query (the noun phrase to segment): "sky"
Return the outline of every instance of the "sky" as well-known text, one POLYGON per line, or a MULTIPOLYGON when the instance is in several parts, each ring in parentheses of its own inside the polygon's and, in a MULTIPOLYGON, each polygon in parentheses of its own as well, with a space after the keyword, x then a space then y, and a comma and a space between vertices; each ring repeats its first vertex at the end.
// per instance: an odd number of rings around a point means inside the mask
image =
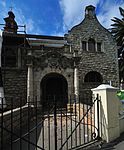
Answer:
MULTIPOLYGON (((16 17, 15 20, 17 21, 18 25, 26 25, 26 32, 29 34, 51 35, 56 36, 62 36, 66 33, 74 26, 78 24, 84 19, 85 11, 85 7, 89 5, 92 5, 96 7, 96 14, 99 21, 106 29, 110 28, 112 23, 111 19, 114 17, 122 18, 119 12, 119 7, 120 7, 124 8, 124 0, 0 0, 0 24, 4 24, 4 20, 2 19, 8 16, 8 12, 11 8, 9 7, 12 7, 12 11, 13 11, 16 17)), ((0 29, 4 28, 0 25, 0 29)), ((23 28, 19 28, 19 30, 23 30, 23 28)))

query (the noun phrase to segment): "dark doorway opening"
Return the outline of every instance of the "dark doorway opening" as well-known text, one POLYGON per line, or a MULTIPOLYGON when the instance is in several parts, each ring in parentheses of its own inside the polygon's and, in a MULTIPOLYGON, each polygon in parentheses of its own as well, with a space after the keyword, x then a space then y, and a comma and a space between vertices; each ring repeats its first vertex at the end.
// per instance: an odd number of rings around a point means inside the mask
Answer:
POLYGON ((61 75, 56 73, 51 73, 47 75, 42 79, 41 84, 41 104, 45 107, 53 106, 56 102, 57 107, 65 107, 67 105, 68 101, 68 86, 67 81, 64 76, 61 75))

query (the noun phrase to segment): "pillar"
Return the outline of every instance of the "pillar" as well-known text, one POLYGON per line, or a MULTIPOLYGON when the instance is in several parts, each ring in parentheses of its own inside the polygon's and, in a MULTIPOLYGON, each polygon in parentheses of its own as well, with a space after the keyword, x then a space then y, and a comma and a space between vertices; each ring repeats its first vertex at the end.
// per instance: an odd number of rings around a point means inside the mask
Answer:
POLYGON ((7 107, 5 98, 4 93, 4 89, 3 85, 2 76, 1 63, 1 59, 2 45, 3 39, 1 35, 0 37, 0 109, 5 108, 7 107))
POLYGON ((78 73, 78 69, 75 65, 74 72, 74 93, 76 98, 76 102, 78 102, 79 98, 79 78, 78 73))
POLYGON ((27 102, 32 104, 34 102, 33 99, 33 67, 32 58, 32 54, 30 50, 28 53, 28 65, 27 63, 28 68, 27 79, 27 102))
MULTIPOLYGON (((120 136, 119 121, 119 101, 117 97, 117 91, 118 89, 109 85, 105 84, 103 84, 94 89, 92 89, 94 95, 96 96, 98 94, 100 98, 100 106, 99 113, 100 113, 99 117, 100 121, 99 120, 100 126, 100 135, 102 138, 104 140, 108 142, 109 142, 119 137, 120 136)), ((97 109, 97 105, 96 104, 95 111, 95 127, 98 127, 97 109)))
POLYGON ((74 51, 74 94, 76 99, 76 103, 80 102, 79 101, 79 77, 78 70, 78 66, 80 59, 78 55, 78 51, 74 51))

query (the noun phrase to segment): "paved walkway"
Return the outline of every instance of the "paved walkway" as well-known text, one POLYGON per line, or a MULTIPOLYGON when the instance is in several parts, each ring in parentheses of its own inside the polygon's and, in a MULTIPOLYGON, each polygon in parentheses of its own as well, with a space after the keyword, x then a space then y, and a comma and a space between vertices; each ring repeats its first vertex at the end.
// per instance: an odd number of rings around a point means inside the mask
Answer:
POLYGON ((99 145, 95 146, 91 146, 90 148, 85 148, 85 150, 124 150, 124 133, 122 133, 120 137, 113 141, 109 143, 106 143, 100 146, 101 145, 97 146, 99 145))
MULTIPOLYGON (((34 150, 41 150, 41 148, 44 148, 46 150, 54 150, 55 148, 55 136, 54 116, 52 115, 51 117, 47 118, 44 120, 44 124, 42 124, 37 128, 37 132, 35 129, 34 131, 30 133, 29 138, 27 134, 24 138, 35 144, 39 146, 39 147, 36 148, 36 146, 31 144, 30 144, 22 139, 21 142, 19 138, 19 140, 15 140, 15 142, 13 142, 12 149, 15 150, 29 150, 27 149, 34 150), (44 129, 43 127, 44 125, 44 129)), ((61 115, 57 115, 57 149, 59 150, 62 145, 66 140, 67 138, 75 128, 78 122, 72 121, 73 120, 75 120, 75 115, 71 116, 71 120, 70 117, 69 118, 70 114, 68 114, 68 117, 62 116, 61 118, 61 115)), ((78 126, 72 135, 69 139, 67 143, 67 144, 64 145, 63 150, 69 149, 69 148, 74 147, 80 145, 84 143, 84 141, 87 142, 91 137, 91 133, 88 129, 88 127, 82 124, 80 125, 82 126, 78 126), (84 127, 85 129, 85 135, 84 132, 84 127)), ((30 125, 33 127, 35 124, 35 119, 33 124, 33 119, 30 125)), ((3 150, 9 150, 12 148, 9 146, 3 150)), ((27 129, 25 129, 25 132, 27 132, 27 129)), ((76 118, 77 120, 78 121, 78 118, 76 118)))

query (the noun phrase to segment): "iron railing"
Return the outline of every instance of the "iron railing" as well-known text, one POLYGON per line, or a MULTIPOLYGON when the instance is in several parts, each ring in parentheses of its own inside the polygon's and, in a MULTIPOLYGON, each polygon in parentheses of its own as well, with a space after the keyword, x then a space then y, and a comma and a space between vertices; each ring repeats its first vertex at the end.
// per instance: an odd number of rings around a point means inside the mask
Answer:
POLYGON ((99 101, 98 97, 94 99, 92 105, 88 105, 80 103, 80 97, 77 101, 74 97, 64 101, 64 98, 62 97, 54 96, 50 97, 49 101, 47 98, 46 103, 42 103, 38 101, 37 96, 32 103, 29 97, 28 103, 23 106, 20 97, 20 105, 17 109, 13 108, 14 98, 11 99, 11 109, 7 111, 2 104, 3 104, 3 99, 1 99, 0 120, 0 149, 3 150, 44 150, 42 149, 49 150, 62 150, 77 149, 80 147, 100 139, 100 135, 99 131, 100 127, 99 120, 99 101), (66 106, 65 104, 66 101, 66 106))

